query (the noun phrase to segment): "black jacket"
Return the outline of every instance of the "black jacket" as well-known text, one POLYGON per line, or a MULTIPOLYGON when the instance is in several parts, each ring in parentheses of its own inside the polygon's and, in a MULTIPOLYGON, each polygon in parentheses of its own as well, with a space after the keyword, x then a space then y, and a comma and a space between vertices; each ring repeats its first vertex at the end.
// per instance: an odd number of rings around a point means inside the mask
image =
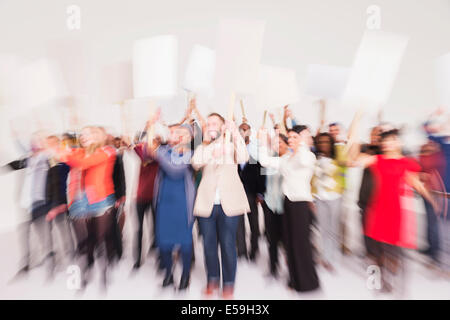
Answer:
POLYGON ((49 168, 47 176, 46 191, 46 202, 53 208, 63 204, 67 204, 67 180, 70 169, 70 167, 63 163, 59 163, 54 166, 49 168))
POLYGON ((251 157, 242 170, 240 165, 238 165, 238 173, 243 184, 245 190, 247 194, 251 194, 255 195, 259 193, 260 194, 264 194, 266 189, 266 176, 262 174, 262 168, 259 162, 257 162, 251 157))
POLYGON ((124 170, 123 159, 122 155, 118 154, 117 154, 113 172, 113 180, 115 191, 115 196, 117 200, 122 197, 126 195, 126 186, 125 175, 124 170))

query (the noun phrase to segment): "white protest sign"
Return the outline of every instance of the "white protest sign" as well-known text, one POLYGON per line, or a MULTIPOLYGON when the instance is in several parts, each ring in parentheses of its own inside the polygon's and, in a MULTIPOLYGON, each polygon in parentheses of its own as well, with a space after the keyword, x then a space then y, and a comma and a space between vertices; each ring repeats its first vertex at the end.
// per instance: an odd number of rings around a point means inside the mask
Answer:
POLYGON ((133 88, 134 98, 149 98, 171 96, 176 93, 177 85, 177 54, 178 46, 177 37, 170 35, 164 35, 138 40, 134 42, 133 51, 133 88))
POLYGON ((187 90, 196 93, 204 94, 210 97, 214 91, 214 78, 215 62, 216 58, 214 50, 200 45, 195 45, 191 51, 186 69, 184 83, 183 87, 187 90))
POLYGON ((132 80, 133 76, 132 71, 132 65, 131 61, 122 61, 102 67, 100 74, 100 93, 101 101, 106 103, 117 104, 133 97, 133 84, 132 80))
POLYGON ((306 94, 319 98, 326 99, 339 99, 344 91, 346 86, 350 71, 350 68, 337 66, 313 64, 307 66, 307 75, 306 94))
POLYGON ((447 108, 447 110, 450 110, 450 52, 438 58, 435 65, 436 71, 435 73, 436 77, 436 86, 438 98, 438 104, 443 107, 447 108))
POLYGON ((69 93, 65 84, 63 75, 56 62, 46 59, 39 59, 25 65, 19 69, 15 89, 16 93, 21 92, 20 96, 17 96, 17 105, 24 110, 30 108, 42 106, 56 101, 58 99, 66 98, 69 93))
POLYGON ((66 39, 59 39, 51 41, 46 44, 47 57, 58 64, 64 78, 68 90, 71 96, 77 96, 94 95, 94 71, 92 46, 79 38, 68 38, 66 39))
POLYGON ((265 65, 261 65, 259 75, 257 88, 255 96, 256 96, 256 104, 258 108, 266 110, 285 106, 299 101, 299 93, 295 70, 286 68, 283 68, 265 65))
POLYGON ((380 31, 374 31, 372 30, 365 33, 357 51, 346 88, 342 98, 343 104, 349 107, 363 107, 374 110, 384 105, 389 97, 408 42, 408 37, 401 35, 380 31))
POLYGON ((265 22, 257 20, 221 20, 219 24, 216 48, 215 89, 215 100, 220 110, 226 110, 230 108, 230 104, 233 99, 230 99, 232 93, 237 94, 252 94, 256 89, 259 71, 265 22))

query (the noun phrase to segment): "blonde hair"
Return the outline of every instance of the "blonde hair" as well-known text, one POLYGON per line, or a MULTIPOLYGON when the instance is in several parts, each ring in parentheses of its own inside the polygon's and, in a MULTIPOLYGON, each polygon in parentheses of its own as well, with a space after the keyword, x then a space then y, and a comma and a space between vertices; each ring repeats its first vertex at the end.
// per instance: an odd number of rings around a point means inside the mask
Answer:
POLYGON ((91 154, 95 152, 98 148, 100 148, 104 146, 106 142, 106 132, 103 127, 93 126, 87 126, 82 129, 82 130, 86 130, 84 129, 90 130, 91 135, 93 135, 94 139, 93 138, 94 142, 87 146, 84 146, 85 149, 87 154, 91 154), (104 139, 101 139, 100 136, 104 136, 104 139))

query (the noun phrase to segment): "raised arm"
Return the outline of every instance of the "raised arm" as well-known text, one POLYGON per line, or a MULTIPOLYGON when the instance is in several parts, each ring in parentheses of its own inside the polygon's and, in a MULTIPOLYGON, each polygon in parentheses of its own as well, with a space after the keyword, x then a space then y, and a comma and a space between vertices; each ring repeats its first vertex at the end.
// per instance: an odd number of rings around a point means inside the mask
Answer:
POLYGON ((258 132, 258 160, 261 165, 262 166, 267 168, 278 169, 279 169, 280 165, 280 161, 281 159, 282 158, 278 157, 269 156, 269 151, 267 146, 268 136, 267 129, 266 129, 262 127, 258 132))
POLYGON ((204 130, 206 126, 206 122, 204 118, 202 116, 197 107, 196 100, 195 96, 191 101, 192 109, 196 116, 198 121, 200 122, 201 127, 202 131, 204 130))
POLYGON ((94 166, 96 166, 106 161, 115 161, 116 155, 113 149, 101 149, 99 148, 93 153, 89 155, 82 155, 78 153, 69 153, 61 157, 61 161, 66 162, 69 166, 78 168, 84 170, 94 166))
POLYGON ((321 133, 325 125, 325 119, 326 105, 326 101, 323 99, 322 98, 319 102, 320 106, 319 115, 319 121, 320 119, 318 130, 317 128, 316 136, 321 133))
POLYGON ((415 172, 407 172, 405 178, 406 182, 431 204, 435 212, 438 212, 439 210, 438 206, 432 195, 430 193, 426 188, 424 184, 420 181, 419 174, 415 172))
POLYGON ((179 178, 183 177, 186 171, 190 166, 191 155, 190 151, 185 153, 183 157, 172 157, 169 151, 169 146, 160 146, 155 153, 155 157, 158 162, 160 168, 164 173, 173 178, 179 178))

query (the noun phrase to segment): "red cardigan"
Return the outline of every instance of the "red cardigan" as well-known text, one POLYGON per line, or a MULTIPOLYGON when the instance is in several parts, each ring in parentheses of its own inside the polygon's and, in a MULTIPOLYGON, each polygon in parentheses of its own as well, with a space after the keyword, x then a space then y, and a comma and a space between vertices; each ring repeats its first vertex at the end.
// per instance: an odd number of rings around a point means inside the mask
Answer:
POLYGON ((106 146, 99 148, 91 155, 86 155, 84 149, 72 149, 70 153, 66 156, 65 162, 71 167, 79 168, 82 172, 83 179, 82 182, 82 187, 86 193, 86 195, 90 204, 96 203, 105 200, 109 195, 114 194, 113 171, 116 158, 116 151, 111 147, 106 146))

